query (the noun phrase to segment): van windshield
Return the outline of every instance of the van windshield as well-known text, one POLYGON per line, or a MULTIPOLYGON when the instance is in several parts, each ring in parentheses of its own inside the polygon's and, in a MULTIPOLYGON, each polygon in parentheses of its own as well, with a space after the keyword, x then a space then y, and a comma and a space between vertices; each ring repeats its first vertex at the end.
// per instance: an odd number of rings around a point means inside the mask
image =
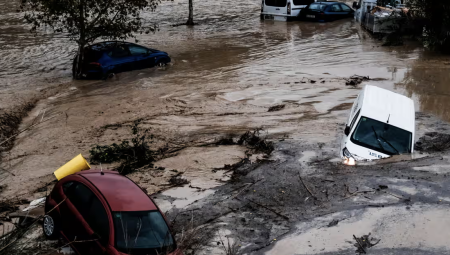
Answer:
POLYGON ((356 144, 362 146, 375 150, 388 155, 394 155, 406 153, 410 153, 411 151, 412 133, 391 125, 369 118, 362 116, 356 128, 351 137, 351 141, 356 144))
POLYGON ((113 212, 115 235, 115 247, 121 252, 132 254, 141 254, 150 255, 165 254, 174 250, 175 246, 173 238, 163 217, 159 211, 141 211, 137 212, 113 212))

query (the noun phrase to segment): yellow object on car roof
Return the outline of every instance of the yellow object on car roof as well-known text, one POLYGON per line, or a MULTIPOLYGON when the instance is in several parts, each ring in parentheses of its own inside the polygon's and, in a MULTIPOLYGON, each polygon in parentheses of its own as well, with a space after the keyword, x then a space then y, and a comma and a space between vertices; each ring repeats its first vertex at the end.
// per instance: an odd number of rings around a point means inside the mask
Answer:
POLYGON ((64 165, 54 172, 54 174, 58 181, 63 178, 67 176, 83 170, 87 170, 91 168, 89 164, 84 157, 80 154, 79 155, 75 157, 64 165))

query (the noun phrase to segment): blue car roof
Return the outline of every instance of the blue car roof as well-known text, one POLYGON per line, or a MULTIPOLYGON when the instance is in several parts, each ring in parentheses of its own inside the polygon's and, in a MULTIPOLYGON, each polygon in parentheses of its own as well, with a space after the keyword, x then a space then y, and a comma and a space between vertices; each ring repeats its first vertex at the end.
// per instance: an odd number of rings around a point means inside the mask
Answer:
MULTIPOLYGON (((134 43, 119 41, 104 41, 106 42, 101 42, 93 44, 87 47, 90 49, 98 51, 105 51, 109 50, 118 44, 133 45, 138 45, 134 43)), ((138 46, 142 47, 147 48, 147 47, 139 45, 138 46)))
POLYGON ((341 3, 339 2, 331 2, 326 1, 322 2, 316 2, 312 4, 322 4, 327 5, 337 3, 341 3))

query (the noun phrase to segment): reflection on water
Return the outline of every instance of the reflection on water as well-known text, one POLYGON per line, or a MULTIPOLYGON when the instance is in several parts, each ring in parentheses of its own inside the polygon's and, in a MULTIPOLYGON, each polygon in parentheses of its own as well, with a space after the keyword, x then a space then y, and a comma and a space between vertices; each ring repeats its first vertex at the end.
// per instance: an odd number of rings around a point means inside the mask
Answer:
POLYGON ((418 61, 417 61, 410 66, 405 74, 402 84, 409 96, 415 96, 419 102, 420 107, 420 111, 430 112, 447 121, 450 121, 450 58, 441 56, 428 56, 426 54, 418 61))
MULTIPOLYGON (((173 59, 173 65, 163 72, 143 71, 143 75, 121 75, 121 85, 140 78, 139 84, 150 84, 158 82, 189 86, 199 90, 208 90, 212 84, 220 89, 220 83, 236 84, 236 86, 250 86, 262 83, 269 83, 275 86, 285 79, 297 79, 310 75, 348 76, 356 74, 390 79, 377 85, 412 95, 417 99, 421 110, 434 113, 449 121, 447 100, 450 90, 448 85, 450 65, 444 65, 445 58, 425 53, 423 49, 414 44, 401 47, 379 47, 380 43, 364 31, 351 19, 327 23, 261 21, 259 17, 260 1, 194 1, 196 20, 200 25, 194 27, 176 26, 171 25, 184 22, 187 15, 187 1, 177 0, 161 3, 156 12, 142 14, 148 23, 156 23, 160 25, 160 31, 155 34, 138 36, 139 43, 169 52, 173 59)), ((76 44, 69 42, 64 34, 54 35, 44 30, 35 35, 29 33, 29 28, 23 22, 15 1, 3 1, 0 6, 0 92, 8 90, 12 93, 26 89, 33 90, 44 87, 51 83, 55 84, 71 81, 71 63, 76 44)), ((87 81, 77 81, 76 85, 88 84, 87 81)))

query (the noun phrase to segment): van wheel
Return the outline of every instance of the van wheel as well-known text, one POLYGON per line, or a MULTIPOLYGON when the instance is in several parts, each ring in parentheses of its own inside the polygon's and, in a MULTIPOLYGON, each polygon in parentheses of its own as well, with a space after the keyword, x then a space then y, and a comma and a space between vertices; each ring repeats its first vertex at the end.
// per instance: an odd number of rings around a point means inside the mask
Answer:
POLYGON ((44 218, 42 225, 44 234, 46 237, 47 238, 53 240, 58 238, 60 229, 59 221, 58 221, 51 216, 50 215, 46 215, 44 218))

